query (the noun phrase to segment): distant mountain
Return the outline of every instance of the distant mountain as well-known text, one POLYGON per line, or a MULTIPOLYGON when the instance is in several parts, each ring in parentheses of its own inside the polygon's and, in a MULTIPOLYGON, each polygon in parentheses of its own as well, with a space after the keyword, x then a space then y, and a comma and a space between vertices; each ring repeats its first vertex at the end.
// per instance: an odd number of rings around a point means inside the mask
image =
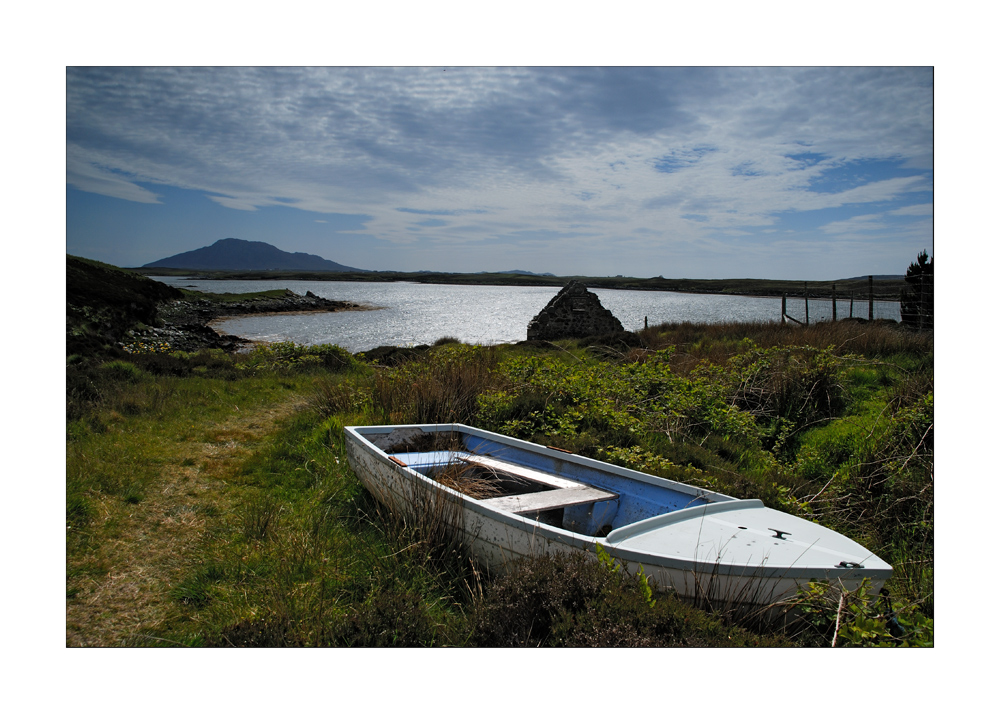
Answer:
POLYGON ((507 271, 502 271, 505 272, 515 274, 529 275, 538 276, 547 276, 554 277, 554 274, 549 272, 543 273, 536 273, 528 271, 522 270, 511 270, 507 271))
POLYGON ((514 274, 536 276, 547 276, 554 277, 554 274, 550 273, 543 273, 539 274, 523 270, 508 270, 504 271, 480 271, 476 274, 514 274))
POLYGON ((340 264, 315 255, 298 252, 292 253, 284 251, 264 242, 225 238, 209 246, 168 257, 142 266, 142 268, 169 268, 211 270, 280 270, 346 272, 369 272, 340 264))

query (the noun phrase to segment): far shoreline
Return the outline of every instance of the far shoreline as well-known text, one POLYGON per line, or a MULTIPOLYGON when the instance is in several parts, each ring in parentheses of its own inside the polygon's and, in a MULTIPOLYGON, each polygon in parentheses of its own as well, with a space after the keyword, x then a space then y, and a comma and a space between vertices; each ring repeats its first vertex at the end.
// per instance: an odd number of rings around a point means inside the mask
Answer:
POLYGON ((284 311, 250 312, 217 316, 205 323, 209 327, 216 331, 228 321, 246 318, 283 316, 294 315, 325 314, 343 312, 376 311, 388 308, 384 306, 378 306, 356 304, 352 307, 332 309, 308 309, 284 311))
POLYGON ((152 278, 165 277, 199 280, 236 281, 234 280, 369 283, 412 283, 419 284, 545 287, 562 288, 572 280, 580 281, 589 289, 670 292, 685 294, 780 298, 784 296, 792 298, 807 296, 818 299, 831 299, 835 293, 838 300, 849 300, 853 293, 855 300, 868 300, 871 289, 871 299, 882 302, 899 302, 900 291, 907 285, 902 276, 873 276, 870 289, 868 277, 831 280, 783 280, 744 278, 720 279, 670 279, 659 277, 649 278, 527 275, 511 273, 409 273, 387 272, 342 273, 296 271, 223 271, 167 269, 153 270, 139 268, 130 270, 152 278))

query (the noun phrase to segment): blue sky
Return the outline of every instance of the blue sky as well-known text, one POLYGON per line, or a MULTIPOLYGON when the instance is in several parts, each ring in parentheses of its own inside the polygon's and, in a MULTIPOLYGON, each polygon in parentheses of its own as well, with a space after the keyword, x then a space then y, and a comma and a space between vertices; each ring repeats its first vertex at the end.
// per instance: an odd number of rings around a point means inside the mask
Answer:
POLYGON ((66 252, 132 267, 231 237, 262 241, 365 269, 461 271, 522 269, 556 274, 824 279, 902 272, 922 249, 933 253, 934 71, 922 67, 538 68, 413 67, 335 68, 69 68, 66 72, 66 252))

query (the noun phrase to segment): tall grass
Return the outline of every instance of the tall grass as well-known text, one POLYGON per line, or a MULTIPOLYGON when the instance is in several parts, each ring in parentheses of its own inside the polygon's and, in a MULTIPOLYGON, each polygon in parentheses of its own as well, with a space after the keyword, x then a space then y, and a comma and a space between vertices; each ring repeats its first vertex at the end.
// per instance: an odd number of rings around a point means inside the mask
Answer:
POLYGON ((685 372, 704 362, 721 365, 744 347, 746 339, 761 349, 792 346, 819 349, 830 348, 836 356, 856 355, 871 359, 908 355, 924 358, 933 353, 933 331, 913 332, 893 323, 876 321, 871 323, 849 320, 819 322, 806 327, 775 322, 719 323, 708 324, 684 323, 666 323, 650 327, 639 332, 648 350, 659 350, 668 347, 676 347, 672 365, 678 372, 685 372))
POLYGON ((372 383, 372 398, 371 407, 377 420, 387 423, 446 423, 471 421, 478 412, 478 395, 501 387, 506 382, 497 369, 500 359, 499 348, 446 344, 427 358, 410 361, 397 368, 376 370, 372 383))

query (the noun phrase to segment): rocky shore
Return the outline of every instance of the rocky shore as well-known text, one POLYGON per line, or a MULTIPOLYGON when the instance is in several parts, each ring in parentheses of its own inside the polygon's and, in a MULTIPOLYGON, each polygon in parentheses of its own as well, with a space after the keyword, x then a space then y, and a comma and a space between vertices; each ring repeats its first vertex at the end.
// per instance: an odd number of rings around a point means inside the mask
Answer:
POLYGON ((120 344, 127 349, 132 345, 154 346, 166 344, 171 350, 194 351, 202 349, 222 349, 230 353, 251 345, 250 341, 239 337, 218 332, 210 326, 211 322, 220 318, 248 315, 259 315, 298 312, 325 312, 372 309, 366 306, 344 301, 330 300, 317 296, 309 290, 303 297, 287 289, 284 295, 276 297, 258 297, 229 302, 216 299, 176 300, 159 304, 157 311, 158 325, 134 328, 125 335, 120 344))

